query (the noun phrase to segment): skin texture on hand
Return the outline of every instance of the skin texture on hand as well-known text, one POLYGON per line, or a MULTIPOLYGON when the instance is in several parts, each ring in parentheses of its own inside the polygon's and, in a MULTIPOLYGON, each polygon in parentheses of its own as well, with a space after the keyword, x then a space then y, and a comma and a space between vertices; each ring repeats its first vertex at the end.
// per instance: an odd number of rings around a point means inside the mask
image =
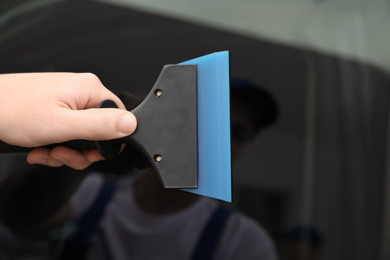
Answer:
MULTIPOLYGON (((127 111, 119 98, 102 85, 98 77, 90 73, 24 73, 20 74, 6 74, 0 75, 0 140, 13 145, 28 147, 36 147, 78 139, 91 140, 106 140, 120 138, 132 134, 136 128, 136 119, 132 113, 127 111), (108 108, 100 109, 96 108, 100 102, 107 99, 114 101, 120 109, 108 108)), ((45 148, 37 148, 30 152, 27 158, 28 163, 37 163, 57 167, 65 164, 76 169, 84 169, 92 163, 104 158, 95 150, 79 151, 62 146, 50 150, 45 148)))

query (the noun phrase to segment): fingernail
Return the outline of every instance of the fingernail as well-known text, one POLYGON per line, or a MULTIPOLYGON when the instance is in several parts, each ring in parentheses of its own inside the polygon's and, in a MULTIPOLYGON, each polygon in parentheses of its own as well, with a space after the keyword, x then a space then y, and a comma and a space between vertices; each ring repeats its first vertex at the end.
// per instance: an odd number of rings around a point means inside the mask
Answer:
POLYGON ((39 159, 39 160, 34 163, 37 164, 41 164, 45 165, 47 161, 44 159, 39 159))
POLYGON ((67 164, 67 160, 65 158, 59 157, 61 158, 53 158, 56 160, 65 165, 67 164))
POLYGON ((126 134, 130 134, 134 132, 135 128, 135 118, 132 114, 126 113, 121 116, 119 122, 119 128, 122 133, 126 134))

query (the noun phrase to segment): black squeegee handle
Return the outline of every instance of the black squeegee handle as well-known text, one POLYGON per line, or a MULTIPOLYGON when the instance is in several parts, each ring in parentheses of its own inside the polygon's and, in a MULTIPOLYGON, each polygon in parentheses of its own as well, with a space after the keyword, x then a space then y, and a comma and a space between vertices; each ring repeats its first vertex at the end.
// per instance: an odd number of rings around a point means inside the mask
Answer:
MULTIPOLYGON (((51 144, 43 147, 51 149, 57 146, 64 146, 78 150, 97 149, 102 156, 107 159, 112 159, 116 158, 119 154, 121 147, 121 143, 118 138, 118 140, 100 141, 76 140, 65 142, 58 144, 51 144)), ((9 153, 28 152, 35 148, 35 147, 32 148, 10 145, 1 141, 0 142, 0 153, 9 153)), ((117 108, 117 105, 113 101, 109 100, 103 100, 98 106, 98 108, 117 108)))

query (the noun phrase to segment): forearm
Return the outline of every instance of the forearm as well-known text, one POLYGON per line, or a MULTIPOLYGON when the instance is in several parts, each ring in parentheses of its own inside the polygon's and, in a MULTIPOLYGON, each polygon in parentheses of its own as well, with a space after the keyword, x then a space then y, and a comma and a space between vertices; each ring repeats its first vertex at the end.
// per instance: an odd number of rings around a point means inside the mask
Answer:
POLYGON ((76 171, 66 167, 54 168, 38 165, 25 165, 10 175, 0 183, 0 221, 18 233, 34 232, 43 227, 47 228, 47 223, 60 212, 63 211, 70 198, 87 173, 76 171))

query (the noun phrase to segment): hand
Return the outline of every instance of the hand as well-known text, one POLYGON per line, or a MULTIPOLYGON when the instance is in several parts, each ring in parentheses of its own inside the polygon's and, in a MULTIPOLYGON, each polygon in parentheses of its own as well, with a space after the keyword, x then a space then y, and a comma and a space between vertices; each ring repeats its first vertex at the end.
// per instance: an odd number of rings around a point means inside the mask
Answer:
MULTIPOLYGON (((88 73, 24 73, 22 74, 6 74, 0 75, 0 140, 13 145, 28 147, 37 147, 54 143, 61 143, 66 141, 79 139, 92 140, 106 140, 120 138, 133 133, 136 127, 136 119, 133 114, 125 110, 125 107, 118 97, 104 87, 100 81, 95 75, 88 73), (102 101, 107 99, 114 101, 120 109, 96 109, 97 105, 102 101)), ((57 167, 65 164, 76 169, 84 169, 92 163, 104 158, 95 150, 78 151, 61 146, 51 150, 44 148, 37 148, 30 152, 27 158, 28 163, 37 163, 57 167)))

